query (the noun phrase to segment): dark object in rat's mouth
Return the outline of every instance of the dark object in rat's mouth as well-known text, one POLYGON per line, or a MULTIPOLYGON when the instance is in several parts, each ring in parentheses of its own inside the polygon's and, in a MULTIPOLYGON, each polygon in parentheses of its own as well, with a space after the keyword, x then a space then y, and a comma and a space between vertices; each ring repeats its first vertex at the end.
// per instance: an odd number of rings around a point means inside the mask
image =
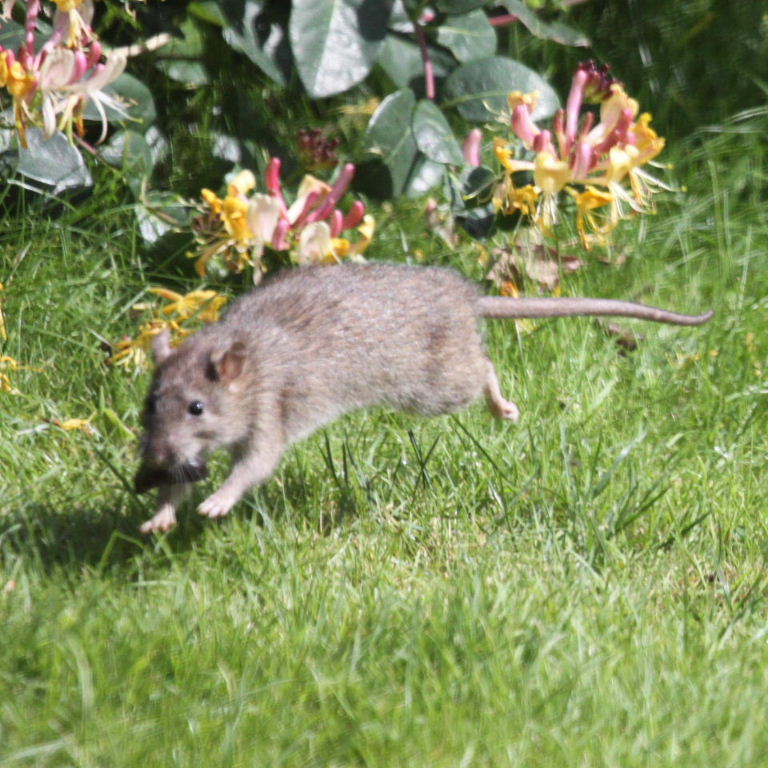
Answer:
POLYGON ((179 485, 193 483, 207 478, 209 474, 207 462, 200 461, 195 463, 186 463, 172 469, 146 466, 142 464, 135 475, 134 484, 135 491, 139 494, 143 494, 154 488, 164 485, 179 485))

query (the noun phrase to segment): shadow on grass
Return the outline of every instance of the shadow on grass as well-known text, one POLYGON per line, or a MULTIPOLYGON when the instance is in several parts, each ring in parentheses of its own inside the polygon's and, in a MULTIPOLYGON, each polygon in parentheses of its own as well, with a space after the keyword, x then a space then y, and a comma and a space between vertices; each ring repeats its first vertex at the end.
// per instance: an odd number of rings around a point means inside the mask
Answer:
POLYGON ((47 573, 55 568, 90 567, 100 571, 123 567, 137 559, 159 553, 165 556, 188 549, 198 537, 205 522, 192 515, 182 515, 178 526, 169 534, 161 536, 143 536, 138 527, 146 516, 145 509, 130 503, 124 507, 111 505, 100 508, 79 508, 64 510, 59 507, 36 504, 5 510, 0 517, 0 551, 10 552, 35 560, 47 573))

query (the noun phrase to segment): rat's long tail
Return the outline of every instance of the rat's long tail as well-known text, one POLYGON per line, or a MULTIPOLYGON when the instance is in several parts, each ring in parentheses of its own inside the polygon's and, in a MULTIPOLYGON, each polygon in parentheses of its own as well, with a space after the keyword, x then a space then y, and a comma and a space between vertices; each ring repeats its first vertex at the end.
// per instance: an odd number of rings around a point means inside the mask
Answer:
POLYGON ((621 316, 663 323, 692 326, 704 324, 715 314, 711 311, 698 315, 686 315, 638 303, 619 300, 591 298, 539 298, 527 297, 521 298, 488 296, 478 298, 478 312, 481 317, 490 318, 541 318, 575 316, 621 316))

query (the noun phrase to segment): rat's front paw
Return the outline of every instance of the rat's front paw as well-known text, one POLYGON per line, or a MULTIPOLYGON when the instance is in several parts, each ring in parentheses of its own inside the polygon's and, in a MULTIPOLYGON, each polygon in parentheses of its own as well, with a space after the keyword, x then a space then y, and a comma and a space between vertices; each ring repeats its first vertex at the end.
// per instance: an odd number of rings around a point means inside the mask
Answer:
POLYGON ((221 489, 202 502, 197 509, 198 513, 212 518, 221 517, 227 515, 238 499, 233 497, 223 489, 221 489))
POLYGON ((141 525, 140 529, 141 533, 145 534, 156 531, 166 532, 175 526, 176 522, 175 509, 170 505, 163 505, 157 513, 151 518, 141 525))

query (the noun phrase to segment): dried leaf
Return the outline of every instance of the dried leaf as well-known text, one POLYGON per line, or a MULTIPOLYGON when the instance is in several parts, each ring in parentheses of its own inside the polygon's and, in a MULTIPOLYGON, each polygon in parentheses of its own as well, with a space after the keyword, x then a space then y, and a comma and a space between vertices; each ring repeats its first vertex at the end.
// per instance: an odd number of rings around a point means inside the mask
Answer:
POLYGON ((517 233, 511 247, 495 249, 496 262, 487 277, 498 285, 512 283, 521 291, 526 281, 532 281, 544 290, 553 291, 557 289, 562 274, 574 272, 583 266, 582 260, 571 250, 559 250, 546 242, 538 230, 531 228, 524 228, 517 233))

